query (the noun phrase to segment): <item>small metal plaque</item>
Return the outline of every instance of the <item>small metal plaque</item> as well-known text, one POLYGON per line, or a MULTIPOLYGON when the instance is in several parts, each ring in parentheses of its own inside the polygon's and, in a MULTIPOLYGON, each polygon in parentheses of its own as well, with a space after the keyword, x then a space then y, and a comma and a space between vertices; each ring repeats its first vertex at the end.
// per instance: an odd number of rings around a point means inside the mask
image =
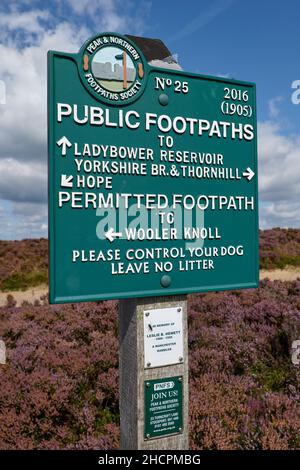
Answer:
POLYGON ((168 308, 148 310, 144 311, 144 368, 162 367, 183 362, 183 332, 182 311, 181 307, 176 307, 174 308, 168 308))
POLYGON ((180 376, 161 379, 151 380, 145 382, 145 408, 144 435, 145 439, 148 439, 160 437, 172 434, 181 433, 183 428, 183 394, 182 390, 183 386, 183 378, 180 376))

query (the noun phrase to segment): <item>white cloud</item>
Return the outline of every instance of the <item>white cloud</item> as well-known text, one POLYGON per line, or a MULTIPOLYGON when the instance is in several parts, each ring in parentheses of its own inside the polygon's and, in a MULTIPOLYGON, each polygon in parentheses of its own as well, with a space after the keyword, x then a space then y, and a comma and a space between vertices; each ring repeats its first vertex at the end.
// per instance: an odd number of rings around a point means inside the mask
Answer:
POLYGON ((260 224, 262 228, 278 226, 289 227, 300 227, 300 136, 285 136, 280 130, 280 125, 273 121, 259 123, 258 155, 259 173, 259 194, 261 203, 260 220, 260 224))
POLYGON ((38 44, 24 49, 18 49, 15 44, 0 45, 0 77, 6 84, 6 104, 1 107, 0 122, 0 158, 11 157, 22 160, 35 160, 46 161, 46 108, 47 104, 46 85, 47 81, 46 68, 47 50, 52 49, 60 49, 65 46, 68 51, 77 51, 83 34, 79 31, 75 33, 67 23, 62 23, 54 30, 44 34, 38 44))
MULTIPOLYGON (((62 14, 56 16, 47 9, 34 8, 21 12, 15 5, 6 13, 1 12, 0 21, 0 80, 5 81, 6 104, 1 104, 0 113, 0 198, 5 201, 12 201, 9 215, 7 207, 0 208, 1 226, 1 237, 6 233, 7 237, 36 236, 40 233, 46 234, 46 140, 46 54, 49 49, 76 52, 84 41, 92 34, 100 31, 111 30, 141 34, 149 14, 150 2, 140 2, 137 7, 128 0, 65 0, 56 0, 55 5, 59 5, 62 14), (71 10, 73 17, 63 14, 67 7, 71 10), (95 31, 91 33, 91 24, 95 31)), ((271 121, 259 123, 259 182, 261 205, 261 225, 265 227, 278 226, 300 226, 300 136, 286 136, 281 132, 279 124, 275 121, 279 116, 279 105, 282 99, 278 96, 268 102, 271 121)), ((214 4, 203 16, 196 19, 176 34, 174 39, 182 38, 207 24, 224 11, 224 5, 214 4)), ((27 1, 27 7, 36 3, 27 1)), ((226 2, 226 8, 230 6, 231 2, 226 2)))
POLYGON ((37 34, 43 34, 44 29, 40 21, 49 19, 49 12, 46 10, 33 10, 29 11, 20 13, 16 11, 6 13, 2 12, 0 16, 0 26, 2 34, 2 39, 7 39, 7 33, 12 31, 21 30, 24 34, 24 32, 37 34))
POLYGON ((283 100, 283 97, 279 96, 276 97, 271 99, 270 99, 268 103, 269 109, 269 115, 271 119, 277 118, 278 117, 280 112, 279 105, 283 100))
MULTIPOLYGON (((0 80, 4 81, 6 89, 6 104, 1 106, 0 121, 0 159, 10 157, 15 159, 22 160, 46 162, 46 114, 47 98, 46 94, 47 74, 47 50, 63 50, 67 52, 76 52, 90 34, 84 24, 81 28, 76 28, 66 21, 59 23, 53 28, 41 28, 39 18, 47 19, 51 14, 47 11, 33 10, 29 12, 9 13, 3 14, 0 18, 0 24, 6 32, 6 37, 10 37, 8 33, 14 30, 39 34, 38 38, 34 44, 21 49, 17 39, 4 42, 0 46, 0 80)), ((101 0, 96 2, 78 1, 68 3, 79 13, 83 13, 86 9, 91 15, 97 11, 98 25, 99 29, 115 29, 129 22, 128 18, 117 13, 116 2, 111 0, 101 0)))
POLYGON ((14 202, 12 206, 12 213, 16 221, 17 233, 22 234, 24 236, 29 233, 34 233, 38 236, 47 236, 47 204, 14 202))
POLYGON ((4 204, 9 206, 0 211, 0 218, 1 222, 0 227, 0 239, 17 239, 22 238, 47 236, 47 204, 31 203, 13 202, 15 203, 4 204))
POLYGON ((46 202, 46 196, 47 174, 45 167, 39 163, 29 165, 25 162, 21 162, 11 158, 10 158, 0 160, 0 198, 12 201, 33 202, 46 202))
POLYGON ((127 24, 128 18, 124 15, 120 15, 117 10, 118 6, 116 1, 112 0, 96 0, 92 1, 88 0, 67 0, 67 2, 74 12, 80 15, 84 14, 90 16, 94 20, 99 21, 99 17, 103 16, 102 17, 101 22, 101 26, 104 31, 118 31, 122 30, 127 24))
POLYGON ((289 201, 281 201, 279 202, 273 202, 267 205, 262 205, 260 212, 260 228, 264 229, 269 228, 279 227, 288 228, 300 228, 300 205, 298 201, 293 202, 289 201))
POLYGON ((15 201, 1 212, 1 238, 35 236, 39 233, 45 234, 47 220, 46 216, 39 215, 38 204, 44 211, 46 199, 47 162, 47 50, 62 50, 66 52, 77 52, 87 38, 99 31, 114 30, 125 32, 126 28, 132 33, 139 34, 145 26, 151 3, 146 1, 140 2, 138 7, 127 0, 99 0, 95 1, 79 0, 57 1, 51 5, 45 2, 46 8, 41 9, 39 1, 18 0, 0 8, 0 77, 1 85, 5 84, 6 100, 1 99, 0 118, 0 198, 4 201, 15 201))
POLYGON ((231 79, 233 78, 233 74, 231 73, 217 73, 216 76, 222 78, 231 79))
POLYGON ((281 133, 279 124, 272 122, 259 123, 259 137, 258 142, 259 156, 258 160, 259 164, 259 171, 260 181, 259 179, 260 198, 264 201, 294 200, 296 198, 300 199, 300 136, 286 136, 281 133))
POLYGON ((44 220, 47 216, 47 204, 32 203, 14 202, 12 205, 12 210, 13 214, 18 216, 21 215, 21 216, 30 218, 30 221, 34 222, 35 221, 44 221, 44 220))
MULTIPOLYGON (((0 120, 0 159, 12 158, 23 162, 28 161, 32 165, 34 160, 46 164, 46 147, 47 133, 46 116, 47 98, 46 91, 47 75, 46 71, 47 51, 51 49, 56 50, 64 50, 68 52, 76 52, 89 35, 88 31, 84 26, 80 29, 72 27, 68 22, 59 23, 54 29, 42 29, 38 21, 38 17, 49 18, 49 12, 42 12, 34 10, 29 12, 4 14, 1 16, 0 23, 8 31, 15 28, 40 34, 38 41, 33 45, 23 48, 19 48, 18 40, 0 44, 0 78, 4 81, 6 88, 6 104, 1 107, 0 120)), ((102 24, 107 24, 111 21, 114 2, 108 2, 109 8, 106 4, 102 18, 102 24)), ((106 2, 97 2, 97 9, 106 2)))

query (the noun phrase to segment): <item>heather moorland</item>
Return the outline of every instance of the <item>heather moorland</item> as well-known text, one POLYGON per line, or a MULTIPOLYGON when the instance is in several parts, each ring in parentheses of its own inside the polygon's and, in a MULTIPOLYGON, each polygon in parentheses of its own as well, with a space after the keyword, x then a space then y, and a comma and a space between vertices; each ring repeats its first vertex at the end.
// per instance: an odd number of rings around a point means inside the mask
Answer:
MULTIPOLYGON (((194 449, 300 449, 300 367, 291 362, 291 346, 293 341, 300 338, 300 279, 288 282, 264 280, 258 289, 201 294, 188 297, 190 388, 190 447, 194 449)), ((0 338, 4 340, 7 348, 7 363, 0 366, 1 391, 0 402, 0 449, 98 449, 119 448, 118 375, 118 341, 117 302, 113 301, 50 306, 45 295, 33 305, 27 302, 17 308, 13 297, 9 296, 5 307, 0 308, 0 338)), ((0 280, 2 290, 32 286, 40 274, 45 283, 47 240, 27 240, 20 242, 0 242, 0 280)), ((300 230, 275 230, 261 232, 261 267, 268 268, 300 264, 300 230)))

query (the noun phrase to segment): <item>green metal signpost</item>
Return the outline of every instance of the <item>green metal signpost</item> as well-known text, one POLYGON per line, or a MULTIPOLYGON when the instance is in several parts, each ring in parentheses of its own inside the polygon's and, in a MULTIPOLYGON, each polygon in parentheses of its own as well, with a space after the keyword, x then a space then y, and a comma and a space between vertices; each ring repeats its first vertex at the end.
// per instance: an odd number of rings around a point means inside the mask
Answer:
POLYGON ((49 183, 50 299, 53 303, 186 293, 215 290, 255 287, 258 283, 257 155, 256 146, 255 86, 250 83, 150 67, 137 48, 118 35, 108 33, 87 42, 78 54, 49 52, 49 183), (127 52, 127 90, 120 60, 114 58, 123 50, 127 52), (95 77, 107 71, 108 80, 95 77), (114 57, 107 63, 109 49, 114 57))
MULTIPOLYGON (((209 291, 257 287, 259 282, 256 111, 255 84, 185 72, 150 66, 132 38, 113 33, 102 33, 88 40, 77 54, 50 51, 48 58, 48 103, 50 302, 55 303, 123 299, 120 303, 120 375, 121 442, 122 448, 165 449, 186 449, 188 445, 188 392, 187 303, 183 294, 209 291)), ((146 44, 146 38, 140 38, 140 45, 146 44)))

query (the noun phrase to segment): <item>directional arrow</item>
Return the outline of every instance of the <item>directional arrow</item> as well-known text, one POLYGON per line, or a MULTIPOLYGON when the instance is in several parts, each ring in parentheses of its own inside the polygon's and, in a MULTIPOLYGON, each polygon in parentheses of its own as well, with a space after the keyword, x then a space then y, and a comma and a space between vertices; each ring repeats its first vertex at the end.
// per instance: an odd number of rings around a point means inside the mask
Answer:
POLYGON ((113 228, 112 227, 105 233, 105 237, 111 242, 113 242, 115 238, 120 237, 122 237, 122 232, 114 232, 113 228))
POLYGON ((61 177, 61 187, 73 187, 73 181, 72 183, 73 177, 72 175, 68 176, 64 174, 62 174, 61 177))
POLYGON ((247 171, 245 171, 241 174, 248 179, 249 182, 253 177, 255 174, 251 168, 249 167, 245 170, 247 171))
POLYGON ((60 147, 62 147, 62 153, 61 151, 62 156, 66 156, 67 151, 67 147, 71 147, 72 145, 72 143, 68 140, 66 136, 64 136, 55 143, 60 147))

